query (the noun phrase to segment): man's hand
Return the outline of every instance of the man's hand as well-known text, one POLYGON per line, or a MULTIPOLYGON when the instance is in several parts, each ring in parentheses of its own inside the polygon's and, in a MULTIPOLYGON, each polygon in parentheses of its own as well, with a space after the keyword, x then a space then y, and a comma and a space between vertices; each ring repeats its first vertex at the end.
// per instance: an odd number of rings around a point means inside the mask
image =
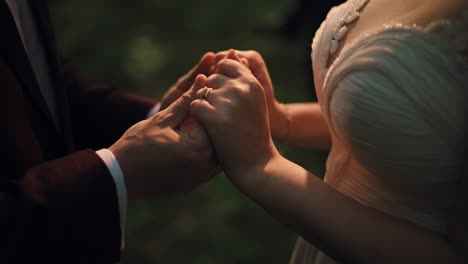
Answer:
POLYGON ((166 109, 159 112, 151 118, 140 122, 128 129, 120 139, 108 149, 114 154, 122 169, 129 198, 146 198, 188 191, 211 178, 217 171, 217 165, 211 145, 205 132, 199 124, 187 118, 189 113, 190 105, 195 95, 195 91, 204 83, 197 78, 191 89, 182 95, 166 109))
POLYGON ((186 92, 187 92, 194 82, 197 75, 201 74, 205 75, 209 75, 212 67, 214 63, 215 54, 211 52, 207 52, 201 59, 198 64, 194 66, 191 70, 179 79, 165 94, 162 98, 161 103, 161 110, 165 109, 175 101, 186 92))

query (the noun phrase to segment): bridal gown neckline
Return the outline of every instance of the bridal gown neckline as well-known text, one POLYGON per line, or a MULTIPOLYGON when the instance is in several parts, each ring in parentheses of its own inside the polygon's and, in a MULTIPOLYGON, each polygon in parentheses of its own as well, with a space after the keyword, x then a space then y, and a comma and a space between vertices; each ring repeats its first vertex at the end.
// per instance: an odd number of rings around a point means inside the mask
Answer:
MULTIPOLYGON (((343 194, 358 202, 441 234, 446 233, 449 211, 456 198, 457 185, 462 175, 465 149, 468 144, 465 133, 468 129, 468 83, 465 77, 468 73, 468 14, 457 20, 437 20, 424 26, 399 23, 383 24, 372 30, 361 34, 339 47, 349 30, 351 23, 356 22, 371 0, 349 0, 343 4, 331 9, 326 19, 317 31, 312 43, 312 59, 317 97, 332 135, 333 146, 327 160, 325 182, 343 194), (329 60, 334 54, 335 58, 327 68, 329 60)), ((326 264, 335 262, 308 242, 299 238, 290 263, 303 263, 326 264)))

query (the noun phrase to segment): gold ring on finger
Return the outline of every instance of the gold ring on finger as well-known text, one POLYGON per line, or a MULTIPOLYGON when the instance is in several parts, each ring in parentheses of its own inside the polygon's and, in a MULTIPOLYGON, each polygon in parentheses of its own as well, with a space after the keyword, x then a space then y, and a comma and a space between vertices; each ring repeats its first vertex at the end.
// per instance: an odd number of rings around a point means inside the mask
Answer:
POLYGON ((214 89, 212 88, 206 88, 203 93, 202 98, 206 100, 208 99, 208 97, 209 93, 214 89))

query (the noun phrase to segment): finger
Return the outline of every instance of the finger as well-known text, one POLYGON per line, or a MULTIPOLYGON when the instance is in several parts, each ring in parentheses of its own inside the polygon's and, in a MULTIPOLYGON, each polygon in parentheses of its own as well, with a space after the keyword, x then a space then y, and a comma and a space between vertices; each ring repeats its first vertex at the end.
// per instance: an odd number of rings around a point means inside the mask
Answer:
POLYGON ((197 120, 192 117, 191 118, 191 127, 190 131, 186 131, 189 139, 196 143, 201 145, 204 142, 209 143, 209 138, 206 131, 203 127, 197 120))
POLYGON ((215 109, 207 100, 199 99, 195 99, 190 105, 190 115, 201 124, 206 128, 208 129, 210 124, 212 123, 213 119, 215 116, 215 109))
POLYGON ((214 66, 212 66, 212 71, 214 72, 217 67, 217 65, 222 59, 226 59, 230 51, 234 51, 239 59, 240 59, 240 62, 248 68, 250 69, 250 63, 246 51, 232 50, 232 49, 230 50, 224 51, 223 51, 216 53, 214 61, 214 66))
POLYGON ((180 97, 185 91, 184 91, 181 89, 170 89, 163 97, 160 107, 160 111, 165 109, 180 97))
POLYGON ((195 96, 196 94, 199 90, 207 85, 208 78, 204 75, 203 74, 199 74, 195 80, 194 83, 191 88, 190 91, 193 98, 193 99, 197 98, 195 96))
POLYGON ((228 53, 231 50, 225 50, 227 51, 218 52, 215 57, 215 61, 213 66, 212 69, 212 74, 216 73, 219 65, 219 62, 225 59, 227 59, 228 53))
POLYGON ((217 53, 215 57, 215 63, 214 68, 216 69, 218 65, 219 62, 225 59, 229 59, 237 61, 242 63, 241 58, 239 57, 234 49, 230 49, 227 51, 225 51, 217 53))
POLYGON ((231 49, 229 50, 221 51, 216 53, 214 62, 216 63, 225 58, 231 50, 234 50, 238 57, 243 58, 249 59, 254 56, 254 51, 252 50, 239 50, 231 49))
POLYGON ((195 97, 198 99, 204 100, 208 101, 209 94, 213 91, 213 88, 204 87, 204 88, 199 90, 196 95, 195 97))
POLYGON ((231 49, 228 52, 227 56, 225 57, 228 59, 234 60, 241 63, 240 57, 236 54, 235 50, 231 49))
POLYGON ((192 118, 194 117, 188 116, 188 118, 187 118, 181 123, 179 127, 179 131, 188 135, 190 135, 195 127, 196 123, 195 119, 192 118))
POLYGON ((250 64, 248 59, 244 58, 240 58, 242 64, 246 66, 246 67, 250 69, 250 64))
POLYGON ((169 93, 164 96, 164 99, 161 105, 161 110, 166 108, 180 97, 184 93, 190 88, 194 81, 197 75, 200 74, 208 75, 212 72, 212 68, 214 64, 215 54, 212 52, 207 52, 201 59, 189 72, 179 79, 174 90, 170 90, 169 93))
POLYGON ((183 92, 187 91, 192 85, 199 74, 208 75, 210 69, 214 64, 214 60, 215 54, 211 52, 209 52, 204 55, 196 66, 190 70, 186 77, 184 77, 182 81, 178 86, 181 88, 178 90, 183 90, 183 92))
POLYGON ((231 59, 225 59, 220 61, 217 68, 215 73, 224 75, 231 78, 235 78, 240 76, 242 75, 243 67, 240 61, 236 61, 231 59))
POLYGON ((222 60, 223 59, 225 59, 228 53, 228 49, 227 51, 223 51, 216 53, 214 61, 215 64, 222 60))
POLYGON ((189 113, 190 109, 190 103, 194 100, 197 93, 200 88, 205 86, 205 84, 207 77, 201 74, 197 76, 191 88, 166 109, 164 111, 169 113, 164 120, 164 124, 160 124, 170 126, 174 128, 177 127, 185 120, 189 113))
POLYGON ((199 63, 190 70, 188 75, 183 81, 182 87, 183 86, 185 86, 189 88, 193 82, 194 82, 196 77, 200 74, 208 75, 210 68, 214 65, 214 61, 215 55, 213 52, 208 52, 200 59, 199 63))
MULTIPOLYGON (((214 74, 209 77, 208 78, 205 85, 208 87, 215 88, 213 89, 218 89, 224 86, 227 81, 231 80, 231 78, 229 78, 223 75, 219 74, 214 74)), ((199 98, 198 96, 197 98, 199 98)))
POLYGON ((224 59, 228 59, 239 60, 241 57, 237 51, 233 49, 228 49, 230 50, 223 51, 216 53, 214 61, 215 65, 216 64, 222 60, 224 59))

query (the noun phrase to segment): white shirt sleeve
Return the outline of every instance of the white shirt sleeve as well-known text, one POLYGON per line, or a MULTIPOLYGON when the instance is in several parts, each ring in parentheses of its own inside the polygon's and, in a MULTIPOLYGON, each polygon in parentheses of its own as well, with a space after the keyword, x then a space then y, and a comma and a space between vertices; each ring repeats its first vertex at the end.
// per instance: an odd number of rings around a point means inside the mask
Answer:
MULTIPOLYGON (((102 149, 95 152, 103 161, 107 167, 114 181, 116 188, 119 206, 120 225, 121 231, 121 250, 123 250, 125 246, 125 227, 126 223, 127 201, 127 192, 124 179, 124 176, 119 164, 113 153, 107 149, 102 149)), ((158 103, 153 107, 151 108, 146 117, 146 118, 150 118, 160 110, 160 103, 158 103)))
POLYGON ((146 119, 150 118, 155 114, 158 112, 159 112, 161 104, 159 103, 158 103, 154 105, 155 106, 151 108, 146 117, 146 119))
POLYGON ((121 231, 121 250, 123 250, 125 245, 124 241, 125 235, 126 214, 127 210, 127 192, 122 171, 118 162, 114 155, 110 150, 106 149, 102 149, 95 152, 103 161, 109 170, 110 173, 113 178, 116 188, 119 206, 120 225, 121 231))

